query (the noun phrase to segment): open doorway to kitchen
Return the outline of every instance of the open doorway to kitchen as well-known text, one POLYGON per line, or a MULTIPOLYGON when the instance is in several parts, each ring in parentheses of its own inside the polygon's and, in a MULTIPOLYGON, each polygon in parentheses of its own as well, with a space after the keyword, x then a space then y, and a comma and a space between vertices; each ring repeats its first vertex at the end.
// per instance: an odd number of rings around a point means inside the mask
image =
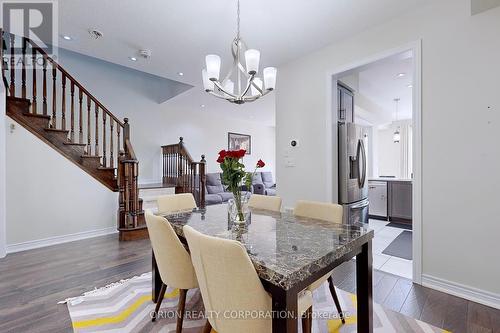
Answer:
POLYGON ((344 206, 345 223, 368 222, 375 233, 373 244, 373 268, 420 282, 421 253, 420 234, 420 167, 420 107, 419 100, 420 68, 419 45, 409 48, 403 48, 347 68, 334 74, 332 90, 336 93, 336 98, 332 98, 337 115, 338 159, 338 184, 339 200, 344 206))

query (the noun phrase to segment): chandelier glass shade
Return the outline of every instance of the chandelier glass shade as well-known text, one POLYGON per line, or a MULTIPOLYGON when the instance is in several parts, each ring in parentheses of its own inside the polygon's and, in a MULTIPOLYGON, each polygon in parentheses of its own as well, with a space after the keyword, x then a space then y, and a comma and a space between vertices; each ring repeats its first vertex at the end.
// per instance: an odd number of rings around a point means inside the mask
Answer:
POLYGON ((259 73, 260 53, 257 49, 248 49, 246 45, 240 37, 240 4, 237 0, 237 34, 231 45, 231 49, 233 60, 233 65, 227 74, 222 78, 220 77, 221 59, 218 55, 212 54, 207 55, 205 59, 206 64, 206 68, 202 70, 202 78, 205 91, 216 97, 227 100, 236 104, 241 104, 254 101, 267 94, 275 89, 277 70, 275 67, 267 67, 262 70, 262 78, 258 77, 259 73), (244 58, 244 65, 242 62, 242 55, 244 58))

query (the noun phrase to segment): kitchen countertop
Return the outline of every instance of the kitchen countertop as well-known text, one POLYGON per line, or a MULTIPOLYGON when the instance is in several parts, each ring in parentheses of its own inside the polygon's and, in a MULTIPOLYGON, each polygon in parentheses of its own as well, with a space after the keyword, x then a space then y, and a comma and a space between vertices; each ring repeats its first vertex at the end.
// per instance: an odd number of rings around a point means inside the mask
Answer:
POLYGON ((368 181, 376 181, 393 182, 411 182, 414 180, 412 179, 394 178, 376 177, 372 178, 369 178, 368 181))

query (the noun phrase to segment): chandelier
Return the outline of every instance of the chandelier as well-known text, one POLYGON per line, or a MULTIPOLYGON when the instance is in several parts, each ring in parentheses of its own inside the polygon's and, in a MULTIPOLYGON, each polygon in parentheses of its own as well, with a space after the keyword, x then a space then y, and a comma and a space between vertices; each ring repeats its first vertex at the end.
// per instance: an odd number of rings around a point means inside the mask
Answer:
POLYGON ((240 37, 240 2, 237 0, 237 32, 236 36, 232 42, 231 48, 233 59, 233 64, 230 70, 224 78, 220 80, 221 59, 218 55, 210 54, 206 56, 206 69, 202 70, 203 83, 205 91, 216 97, 227 100, 232 103, 238 104, 242 104, 246 102, 252 102, 274 90, 275 89, 277 69, 274 67, 267 67, 262 70, 263 79, 257 77, 259 70, 260 52, 255 49, 248 49, 245 43, 240 37), (244 56, 245 66, 241 63, 242 53, 244 56))

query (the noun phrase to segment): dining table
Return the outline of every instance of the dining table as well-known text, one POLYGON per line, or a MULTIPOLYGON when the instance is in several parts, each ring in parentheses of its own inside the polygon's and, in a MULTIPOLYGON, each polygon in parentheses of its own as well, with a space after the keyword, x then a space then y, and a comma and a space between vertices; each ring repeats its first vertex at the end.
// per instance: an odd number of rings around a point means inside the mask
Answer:
MULTIPOLYGON (((187 246, 183 231, 183 226, 188 225, 203 234, 215 237, 240 241, 244 245, 260 279, 265 289, 272 297, 272 314, 296 314, 294 315, 275 315, 272 319, 272 333, 294 333, 298 331, 298 296, 300 292, 341 264, 354 258, 356 263, 357 333, 373 333, 372 264, 372 240, 375 234, 367 225, 361 223, 349 225, 336 223, 304 217, 294 216, 292 212, 279 213, 270 211, 251 209, 247 223, 243 225, 231 223, 226 204, 222 204, 194 210, 167 214, 157 214, 165 217, 171 225, 181 241, 187 246)), ((153 275, 153 302, 157 301, 162 283, 153 253, 152 267, 153 275)))

